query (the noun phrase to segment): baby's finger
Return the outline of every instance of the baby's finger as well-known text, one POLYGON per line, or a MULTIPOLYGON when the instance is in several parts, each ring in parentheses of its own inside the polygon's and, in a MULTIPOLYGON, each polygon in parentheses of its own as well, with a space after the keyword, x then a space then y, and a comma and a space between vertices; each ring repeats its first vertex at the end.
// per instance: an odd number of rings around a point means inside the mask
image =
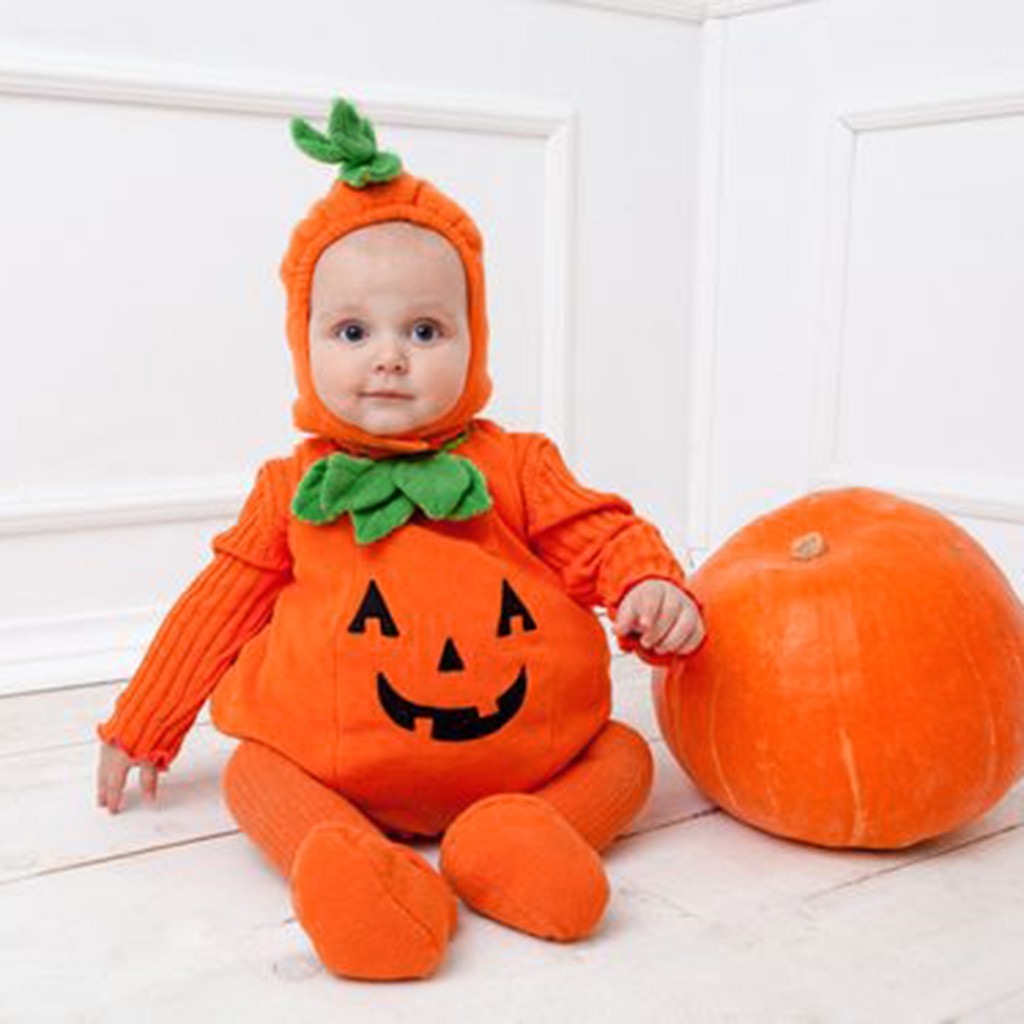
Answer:
POLYGON ((144 795, 150 800, 155 800, 157 795, 158 775, 157 769, 153 764, 144 763, 140 768, 140 777, 141 785, 144 795))
POLYGON ((96 770, 95 785, 96 805, 102 808, 105 804, 105 765, 101 754, 96 770))
POLYGON ((694 627, 694 620, 690 615, 682 614, 675 620, 671 629, 654 648, 654 653, 661 654, 672 652, 677 653, 683 653, 683 647, 686 643, 694 627))
POLYGON ((648 649, 656 649, 663 644, 677 623, 678 615, 663 607, 661 614, 644 635, 641 642, 648 649))
POLYGON ((645 600, 645 605, 640 615, 641 644, 649 648, 653 646, 656 639, 670 628, 671 616, 667 623, 663 621, 666 617, 664 613, 665 591, 661 589, 645 600))
POLYGON ((618 635, 625 635, 633 631, 638 624, 639 615, 638 602, 632 594, 628 594, 617 610, 613 626, 614 632, 618 635))
POLYGON ((116 813, 121 809, 124 789, 129 768, 129 763, 116 763, 108 766, 105 775, 105 805, 110 813, 116 813))
POLYGON ((637 620, 641 630, 645 632, 650 629, 651 625, 657 621, 657 616, 665 597, 664 591, 659 588, 645 588, 637 591, 637 620))
POLYGON ((705 636, 706 629, 702 618, 698 614, 693 631, 680 650, 680 654, 689 654, 699 647, 705 636))
POLYGON ((97 770, 96 787, 97 806, 101 807, 105 807, 107 802, 107 791, 108 787, 107 778, 107 766, 101 762, 97 770))

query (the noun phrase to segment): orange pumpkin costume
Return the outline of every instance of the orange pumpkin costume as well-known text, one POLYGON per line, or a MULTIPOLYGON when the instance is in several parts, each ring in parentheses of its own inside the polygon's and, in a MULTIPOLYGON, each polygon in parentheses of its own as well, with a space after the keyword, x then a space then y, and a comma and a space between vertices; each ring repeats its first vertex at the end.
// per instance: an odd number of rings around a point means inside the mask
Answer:
MULTIPOLYGON (((297 915, 327 967, 344 976, 377 979, 426 976, 440 964, 456 920, 455 893, 476 910, 532 934, 566 941, 588 934, 601 918, 609 890, 597 853, 623 831, 647 799, 652 777, 651 753, 638 733, 610 719, 609 651, 591 606, 614 608, 640 579, 661 577, 683 588, 684 574, 655 527, 638 517, 622 497, 586 489, 571 476, 552 441, 537 433, 514 433, 476 415, 489 398, 482 239, 468 214, 428 183, 403 172, 357 187, 348 171, 295 229, 280 271, 289 297, 287 326, 299 394, 293 410, 297 427, 312 434, 287 457, 266 461, 235 525, 213 539, 214 558, 175 604, 99 736, 166 769, 208 695, 216 727, 242 741, 224 771, 225 800, 240 826, 289 880, 297 915), (309 374, 309 292, 316 259, 329 244, 358 227, 391 220, 408 221, 441 233, 459 251, 466 273, 471 352, 464 393, 446 416, 405 437, 376 437, 334 417, 320 401, 309 374), (358 544, 350 517, 314 523, 296 515, 296 492, 313 467, 338 451, 376 459, 434 454, 466 431, 454 452, 482 473, 492 506, 484 513, 450 521, 417 514, 378 541, 358 544), (394 837, 406 833, 442 837, 440 873, 394 837)), ((381 159, 367 123, 337 104, 331 122, 353 119, 374 145, 360 156, 362 169, 381 159)))

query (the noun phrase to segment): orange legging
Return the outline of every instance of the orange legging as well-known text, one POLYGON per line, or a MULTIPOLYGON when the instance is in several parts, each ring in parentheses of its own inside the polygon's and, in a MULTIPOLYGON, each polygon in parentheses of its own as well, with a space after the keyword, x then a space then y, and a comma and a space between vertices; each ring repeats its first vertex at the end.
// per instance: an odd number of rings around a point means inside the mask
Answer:
POLYGON ((542 937, 568 941, 590 933, 601 919, 609 893, 598 854, 625 830, 646 801, 652 784, 653 762, 646 741, 630 727, 611 720, 570 766, 531 794, 497 794, 473 803, 449 825, 442 842, 440 875, 418 853, 392 840, 350 801, 271 748, 252 741, 242 741, 224 769, 223 787, 228 807, 241 828, 290 883, 297 915, 326 966, 346 977, 376 979, 422 977, 437 969, 456 923, 454 891, 474 909, 504 923, 542 937))

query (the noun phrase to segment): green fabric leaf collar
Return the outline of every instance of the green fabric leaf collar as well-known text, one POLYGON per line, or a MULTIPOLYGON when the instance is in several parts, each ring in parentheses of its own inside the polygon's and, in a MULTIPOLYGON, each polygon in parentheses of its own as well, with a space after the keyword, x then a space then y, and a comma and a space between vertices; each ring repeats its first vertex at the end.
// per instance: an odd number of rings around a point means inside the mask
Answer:
POLYGON ((378 149, 374 130, 369 120, 359 115, 354 105, 342 97, 334 101, 329 117, 327 135, 320 133, 302 119, 293 118, 290 123, 292 137, 301 150, 318 161, 340 164, 338 177, 354 188, 362 188, 371 183, 388 181, 398 176, 402 170, 401 160, 396 154, 378 149))
POLYGON ((471 461, 448 450, 466 439, 464 433, 434 453, 374 460, 336 452, 319 460, 310 467, 299 484, 292 503, 292 510, 299 519, 317 525, 329 524, 346 513, 352 517, 357 544, 369 544, 387 535, 408 521, 418 508, 431 520, 463 520, 486 512, 493 506, 484 475, 471 461))

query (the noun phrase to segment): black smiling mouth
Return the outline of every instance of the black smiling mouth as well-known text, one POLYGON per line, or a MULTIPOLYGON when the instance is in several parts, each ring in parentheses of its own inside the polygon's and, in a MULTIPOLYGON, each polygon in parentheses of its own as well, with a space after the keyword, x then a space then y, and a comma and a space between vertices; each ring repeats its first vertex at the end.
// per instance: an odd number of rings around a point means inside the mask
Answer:
POLYGON ((432 721, 432 739, 444 741, 464 741, 477 739, 494 733, 506 725, 519 711, 524 701, 527 687, 527 669, 523 666, 512 684, 497 699, 498 711, 483 717, 475 707, 444 708, 418 704, 406 699, 392 687, 383 672, 378 673, 378 696, 381 705, 391 720, 403 729, 413 731, 416 719, 422 717, 432 721))

